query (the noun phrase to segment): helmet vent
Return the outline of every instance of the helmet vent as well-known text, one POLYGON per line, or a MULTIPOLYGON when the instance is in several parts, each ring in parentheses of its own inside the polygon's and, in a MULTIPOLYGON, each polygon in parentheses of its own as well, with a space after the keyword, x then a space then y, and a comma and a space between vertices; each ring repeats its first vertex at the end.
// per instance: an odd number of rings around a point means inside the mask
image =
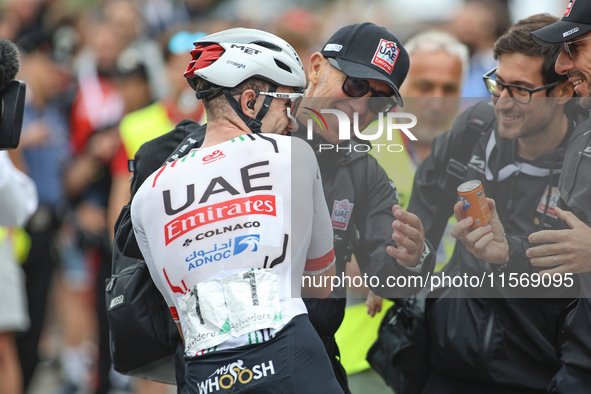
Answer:
POLYGON ((278 67, 290 73, 292 73, 292 71, 290 67, 288 65, 281 61, 277 59, 274 59, 275 62, 278 67))
POLYGON ((265 41, 253 41, 255 42, 251 42, 251 44, 255 44, 266 48, 277 52, 282 52, 282 48, 272 43, 265 41))

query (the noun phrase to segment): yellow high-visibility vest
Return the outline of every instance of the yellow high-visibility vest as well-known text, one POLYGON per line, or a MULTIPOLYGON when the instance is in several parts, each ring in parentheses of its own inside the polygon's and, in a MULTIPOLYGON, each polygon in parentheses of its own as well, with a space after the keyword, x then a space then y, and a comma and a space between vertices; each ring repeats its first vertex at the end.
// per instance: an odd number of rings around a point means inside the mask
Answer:
POLYGON ((156 102, 148 106, 128 114, 122 119, 119 126, 121 138, 123 144, 128 158, 132 159, 139 148, 146 142, 173 130, 175 126, 169 118, 167 108, 160 102, 156 102))
POLYGON ((13 252, 17 261, 21 264, 25 262, 28 256, 30 250, 31 244, 30 236, 28 234, 24 229, 18 228, 14 228, 0 227, 0 244, 9 238, 12 243, 13 252))

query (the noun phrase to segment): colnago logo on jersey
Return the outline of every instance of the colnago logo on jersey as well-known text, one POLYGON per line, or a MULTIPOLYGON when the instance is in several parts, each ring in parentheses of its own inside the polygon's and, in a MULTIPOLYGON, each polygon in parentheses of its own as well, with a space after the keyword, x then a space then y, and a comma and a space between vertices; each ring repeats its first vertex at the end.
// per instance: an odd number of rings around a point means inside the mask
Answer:
POLYGON ((221 261, 242 253, 255 252, 258 250, 258 246, 260 242, 260 234, 249 234, 246 235, 228 239, 226 242, 214 244, 212 250, 203 250, 195 251, 185 259, 188 264, 188 271, 209 263, 221 261))
POLYGON ((392 73, 395 63, 399 54, 399 49, 397 46, 396 42, 381 39, 377 49, 371 62, 373 64, 381 68, 390 74, 392 73))
POLYGON ((198 208, 179 216, 168 223, 164 226, 165 236, 165 244, 168 245, 173 241, 181 236, 202 226, 241 216, 250 215, 262 215, 277 216, 276 199, 275 195, 258 195, 247 197, 239 198, 198 208))
MULTIPOLYGON (((225 226, 197 234, 197 236, 193 239, 196 241, 200 241, 204 239, 219 235, 225 234, 226 232, 230 232, 254 227, 256 228, 261 226, 260 222, 256 221, 251 222, 247 222, 240 224, 240 223, 233 225, 225 226)), ((193 241, 192 237, 185 240, 182 246, 186 247, 190 246, 193 241)))
POLYGON ((237 386, 238 391, 242 389, 242 386, 246 385, 252 382, 268 376, 275 375, 275 368, 272 360, 255 365, 251 368, 247 368, 244 364, 243 360, 238 360, 218 369, 205 380, 198 383, 199 393, 204 394, 214 393, 221 390, 227 390, 237 386))

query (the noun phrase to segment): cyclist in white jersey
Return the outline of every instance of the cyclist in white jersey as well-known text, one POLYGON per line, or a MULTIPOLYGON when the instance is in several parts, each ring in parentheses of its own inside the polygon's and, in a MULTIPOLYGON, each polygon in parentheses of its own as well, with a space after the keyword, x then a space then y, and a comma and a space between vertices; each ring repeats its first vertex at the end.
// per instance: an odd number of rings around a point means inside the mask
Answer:
POLYGON ((303 277, 309 280, 305 292, 322 298, 330 294, 330 277, 335 273, 332 227, 324 197, 317 161, 309 145, 303 141, 285 136, 292 128, 290 117, 306 81, 301 61, 291 46, 272 34, 250 29, 232 29, 200 39, 191 53, 193 57, 185 75, 204 103, 208 116, 207 132, 202 147, 156 171, 142 185, 132 202, 132 219, 137 239, 154 281, 167 302, 185 343, 186 387, 190 393, 305 393, 309 392, 342 393, 322 344, 307 318, 306 308, 300 297, 303 277))

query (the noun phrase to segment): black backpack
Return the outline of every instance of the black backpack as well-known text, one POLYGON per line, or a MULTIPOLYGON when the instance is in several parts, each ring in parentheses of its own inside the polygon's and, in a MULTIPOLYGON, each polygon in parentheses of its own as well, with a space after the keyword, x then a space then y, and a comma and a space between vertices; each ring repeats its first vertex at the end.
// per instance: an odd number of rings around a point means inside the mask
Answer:
MULTIPOLYGON (((131 201, 122 210, 115 226, 115 238, 113 246, 112 275, 106 282, 106 298, 107 314, 110 330, 110 345, 112 362, 115 370, 126 375, 172 384, 176 384, 175 373, 175 355, 177 345, 181 340, 177 327, 171 316, 167 304, 153 282, 134 235, 131 219, 131 201)), ((195 146, 200 146, 206 128, 191 120, 184 120, 178 124, 174 130, 142 145, 135 156, 135 160, 130 162, 130 171, 134 173, 131 188, 131 200, 143 182, 166 161, 170 159, 170 156, 189 135, 200 135, 192 140, 195 146)), ((182 153, 186 154, 190 149, 186 146, 182 153)))

